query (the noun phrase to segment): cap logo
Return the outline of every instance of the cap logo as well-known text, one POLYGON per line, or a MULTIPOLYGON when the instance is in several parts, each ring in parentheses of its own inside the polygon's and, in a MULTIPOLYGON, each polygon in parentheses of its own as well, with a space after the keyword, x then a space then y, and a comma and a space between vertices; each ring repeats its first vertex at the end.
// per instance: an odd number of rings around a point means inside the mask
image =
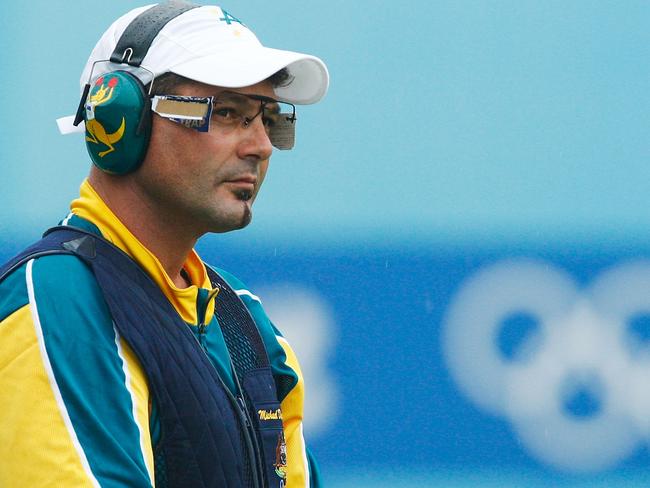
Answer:
POLYGON ((220 18, 219 20, 223 22, 225 22, 229 25, 230 25, 234 22, 238 23, 243 26, 244 24, 237 18, 233 16, 229 13, 226 11, 222 9, 222 10, 224 17, 220 18))
POLYGON ((107 133, 104 127, 99 121, 95 119, 95 107, 107 103, 113 96, 114 90, 118 83, 118 79, 113 77, 104 85, 104 77, 100 77, 96 82, 94 87, 89 96, 86 105, 86 141, 96 144, 103 144, 109 149, 96 153, 102 158, 116 149, 112 146, 123 138, 125 127, 125 120, 123 116, 120 127, 113 133, 107 133))

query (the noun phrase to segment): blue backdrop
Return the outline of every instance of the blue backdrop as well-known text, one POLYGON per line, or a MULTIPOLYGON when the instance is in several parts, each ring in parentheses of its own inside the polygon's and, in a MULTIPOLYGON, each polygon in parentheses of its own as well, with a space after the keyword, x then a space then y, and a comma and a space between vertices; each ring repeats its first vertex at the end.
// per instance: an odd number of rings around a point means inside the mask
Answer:
MULTIPOLYGON (((650 424, 650 250, 650 164, 650 6, 649 2, 407 1, 399 3, 283 0, 272 3, 248 0, 222 4, 270 46, 317 54, 327 62, 332 78, 330 93, 320 105, 300 108, 296 150, 275 155, 250 228, 230 235, 206 237, 198 246, 204 258, 237 274, 257 292, 273 318, 300 352, 308 382, 308 433, 330 486, 646 486, 650 424)), ((0 149, 4 185, 0 202, 0 256, 7 257, 65 215, 90 164, 79 136, 59 137, 54 120, 75 110, 79 94, 79 75, 93 44, 114 18, 138 4, 127 1, 72 0, 64 3, 38 1, 6 4, 0 22, 0 46, 3 52, 3 114, 0 149)))

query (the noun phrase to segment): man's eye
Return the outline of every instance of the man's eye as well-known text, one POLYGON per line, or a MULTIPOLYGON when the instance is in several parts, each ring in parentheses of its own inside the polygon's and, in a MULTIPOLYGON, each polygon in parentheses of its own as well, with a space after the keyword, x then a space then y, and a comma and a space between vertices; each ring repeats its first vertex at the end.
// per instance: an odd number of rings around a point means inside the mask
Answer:
POLYGON ((276 117, 272 116, 264 116, 262 119, 265 127, 270 128, 274 126, 277 122, 276 117))
POLYGON ((281 116, 282 116, 278 111, 274 110, 265 110, 263 113, 263 122, 266 128, 270 128, 277 125, 281 116))
POLYGON ((236 120, 239 116, 239 115, 236 109, 231 107, 223 107, 216 106, 213 110, 213 115, 222 120, 236 120))

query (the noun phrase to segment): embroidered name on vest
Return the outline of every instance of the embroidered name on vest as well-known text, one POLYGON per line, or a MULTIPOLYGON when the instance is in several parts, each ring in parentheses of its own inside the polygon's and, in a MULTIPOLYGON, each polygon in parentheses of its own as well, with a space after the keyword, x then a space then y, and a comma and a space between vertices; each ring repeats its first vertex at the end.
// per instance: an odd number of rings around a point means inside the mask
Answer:
POLYGON ((259 418, 259 419, 263 421, 274 420, 282 420, 282 414, 280 409, 272 410, 267 410, 261 409, 257 411, 259 418))

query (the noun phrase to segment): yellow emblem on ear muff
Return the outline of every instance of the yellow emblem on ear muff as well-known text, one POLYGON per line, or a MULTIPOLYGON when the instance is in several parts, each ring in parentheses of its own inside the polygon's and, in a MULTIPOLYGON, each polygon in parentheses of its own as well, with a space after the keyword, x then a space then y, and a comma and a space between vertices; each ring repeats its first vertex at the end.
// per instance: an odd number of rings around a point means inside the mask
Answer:
POLYGON ((100 88, 91 92, 86 107, 86 128, 87 132, 86 141, 96 144, 103 144, 109 148, 107 150, 98 152, 97 155, 102 158, 107 154, 115 150, 113 145, 123 138, 125 126, 125 119, 123 116, 120 127, 114 132, 109 134, 101 123, 95 117, 95 107, 103 104, 109 101, 112 97, 115 86, 117 83, 117 78, 111 78, 105 85, 103 76, 96 81, 95 86, 100 88))

